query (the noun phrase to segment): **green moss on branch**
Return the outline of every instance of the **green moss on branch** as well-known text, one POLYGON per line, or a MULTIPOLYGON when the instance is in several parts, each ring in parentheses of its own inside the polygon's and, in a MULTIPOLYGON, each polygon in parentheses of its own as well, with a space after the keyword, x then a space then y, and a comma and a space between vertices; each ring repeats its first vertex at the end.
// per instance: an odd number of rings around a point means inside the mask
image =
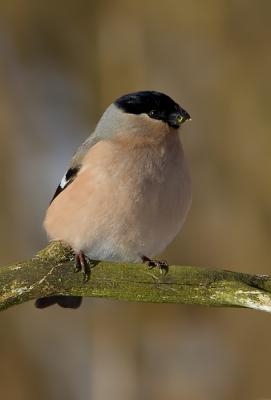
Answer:
POLYGON ((211 306, 229 306, 253 308, 264 311, 271 312, 271 278, 267 276, 251 275, 242 273, 197 267, 181 266, 170 266, 168 274, 164 277, 160 274, 159 270, 150 270, 143 264, 133 264, 100 262, 92 269, 90 281, 86 283, 82 283, 82 275, 73 273, 73 260, 74 256, 72 250, 61 242, 52 242, 32 259, 12 265, 0 268, 0 310, 6 309, 11 306, 41 297, 58 294, 65 295, 80 295, 90 297, 102 297, 123 300, 145 302, 192 304, 211 306))

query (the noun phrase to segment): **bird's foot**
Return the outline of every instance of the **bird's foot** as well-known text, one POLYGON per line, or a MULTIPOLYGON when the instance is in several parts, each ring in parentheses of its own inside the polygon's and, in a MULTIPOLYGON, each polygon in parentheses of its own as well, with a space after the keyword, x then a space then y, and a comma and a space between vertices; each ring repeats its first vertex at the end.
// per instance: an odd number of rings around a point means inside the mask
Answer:
POLYGON ((89 278, 90 278, 91 270, 90 260, 88 258, 82 251, 77 252, 75 255, 74 273, 81 272, 83 273, 83 282, 88 282, 89 278))
POLYGON ((166 261, 162 260, 161 261, 157 260, 151 259, 145 256, 142 256, 142 261, 147 265, 149 269, 152 269, 156 267, 160 269, 161 274, 165 276, 168 272, 169 268, 169 264, 166 261))

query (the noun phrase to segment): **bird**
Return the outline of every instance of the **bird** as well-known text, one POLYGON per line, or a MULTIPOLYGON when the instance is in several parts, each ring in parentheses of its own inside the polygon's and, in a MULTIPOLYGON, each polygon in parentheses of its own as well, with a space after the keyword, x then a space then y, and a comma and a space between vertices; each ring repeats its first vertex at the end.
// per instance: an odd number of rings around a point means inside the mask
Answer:
MULTIPOLYGON (((158 255, 170 244, 182 227, 190 208, 192 196, 190 175, 179 133, 181 125, 186 121, 191 119, 189 113, 185 110, 169 96, 161 92, 148 90, 126 94, 116 99, 105 111, 98 122, 93 132, 78 149, 72 159, 68 169, 57 188, 45 215, 44 226, 50 241, 59 240, 65 242, 75 251, 75 269, 86 273, 89 260, 100 260, 116 262, 146 263, 150 268, 158 266, 161 270, 167 268, 167 263, 153 258, 158 255)), ((79 308, 83 298, 79 296, 64 296, 56 295, 37 299, 35 303, 37 308, 44 308, 54 304, 67 308, 79 308)))

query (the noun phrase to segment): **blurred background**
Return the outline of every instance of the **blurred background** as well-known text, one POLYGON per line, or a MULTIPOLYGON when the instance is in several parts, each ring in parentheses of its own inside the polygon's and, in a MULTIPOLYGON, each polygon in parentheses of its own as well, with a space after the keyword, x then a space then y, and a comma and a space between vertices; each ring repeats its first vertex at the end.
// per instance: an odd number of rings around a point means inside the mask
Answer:
MULTIPOLYGON (((271 74, 271 2, 267 0, 189 0, 157 0, 129 2, 124 0, 56 1, 52 3, 36 0, 0 0, 0 265, 31 256, 46 244, 46 237, 42 227, 44 212, 74 150, 88 136, 105 107, 117 97, 131 91, 150 89, 166 92, 190 112, 193 120, 182 128, 182 138, 193 178, 193 205, 185 227, 163 256, 171 263, 219 267, 254 273, 270 273, 271 199, 271 134, 271 74)), ((13 400, 52 399, 66 400, 143 399, 192 400, 271 399, 270 367, 271 347, 271 315, 249 310, 227 309, 210 309, 196 306, 141 304, 85 299, 82 307, 76 312, 53 307, 47 310, 36 310, 32 302, 11 308, 0 315, 0 382, 1 398, 13 400)))

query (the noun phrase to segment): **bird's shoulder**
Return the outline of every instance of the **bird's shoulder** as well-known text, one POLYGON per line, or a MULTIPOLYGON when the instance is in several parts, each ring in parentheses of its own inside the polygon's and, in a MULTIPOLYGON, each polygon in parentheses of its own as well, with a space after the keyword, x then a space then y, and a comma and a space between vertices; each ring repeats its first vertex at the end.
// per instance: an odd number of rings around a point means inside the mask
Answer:
POLYGON ((83 160, 92 147, 94 147, 101 139, 93 134, 91 134, 79 147, 73 156, 70 163, 68 168, 57 187, 53 197, 52 197, 50 205, 56 197, 75 180, 82 166, 83 160))

